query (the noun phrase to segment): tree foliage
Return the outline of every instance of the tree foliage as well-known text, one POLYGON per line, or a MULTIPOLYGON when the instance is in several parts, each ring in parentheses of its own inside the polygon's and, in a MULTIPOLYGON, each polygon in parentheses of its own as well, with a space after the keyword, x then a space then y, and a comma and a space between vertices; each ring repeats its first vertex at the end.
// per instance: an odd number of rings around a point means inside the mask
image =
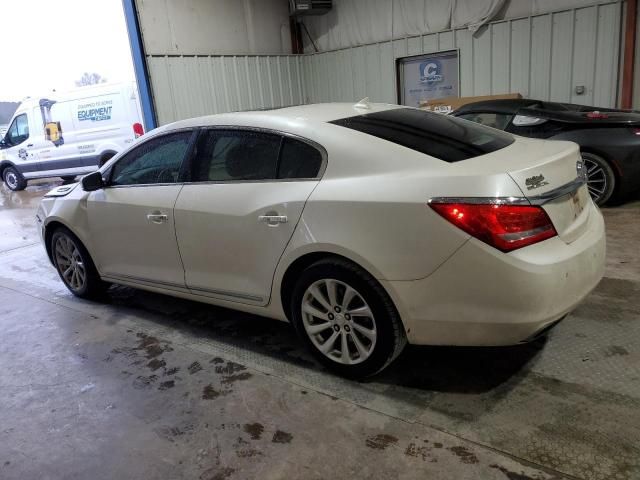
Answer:
POLYGON ((101 75, 95 72, 91 73, 85 72, 79 80, 75 82, 78 87, 98 84, 100 83, 104 83, 108 80, 102 77, 101 75))

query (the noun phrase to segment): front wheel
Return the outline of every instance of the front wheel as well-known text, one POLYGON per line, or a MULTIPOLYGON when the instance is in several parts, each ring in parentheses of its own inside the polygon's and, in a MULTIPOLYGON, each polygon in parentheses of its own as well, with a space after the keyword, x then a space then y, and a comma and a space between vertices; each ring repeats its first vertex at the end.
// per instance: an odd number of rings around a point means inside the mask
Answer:
POLYGON ((68 229, 60 227, 51 235, 50 246, 52 259, 61 279, 67 288, 75 295, 82 298, 95 299, 100 298, 105 290, 106 284, 102 282, 95 266, 87 250, 77 238, 68 229))
POLYGON ((587 188, 594 202, 599 206, 606 204, 614 194, 616 185, 616 178, 613 169, 609 163, 601 157, 595 154, 587 152, 581 152, 583 162, 585 166, 587 179, 587 188))
POLYGON ((299 335, 317 359, 328 368, 344 376, 352 378, 364 378, 375 374, 385 368, 399 355, 406 344, 406 337, 401 320, 389 296, 373 277, 350 262, 337 258, 318 261, 303 272, 295 287, 290 306, 293 323, 299 335))
POLYGON ((20 191, 25 189, 27 185, 26 179, 18 172, 16 168, 10 166, 5 169, 3 173, 3 179, 8 188, 13 191, 20 191))

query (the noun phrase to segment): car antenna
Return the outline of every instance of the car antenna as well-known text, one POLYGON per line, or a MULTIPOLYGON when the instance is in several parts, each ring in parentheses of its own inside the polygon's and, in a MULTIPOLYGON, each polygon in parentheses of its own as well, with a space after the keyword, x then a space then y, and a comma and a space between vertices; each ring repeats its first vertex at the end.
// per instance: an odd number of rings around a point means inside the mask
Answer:
POLYGON ((369 102, 369 97, 365 97, 359 101, 355 104, 354 103, 354 108, 363 109, 367 109, 367 110, 371 109, 371 106, 369 102))

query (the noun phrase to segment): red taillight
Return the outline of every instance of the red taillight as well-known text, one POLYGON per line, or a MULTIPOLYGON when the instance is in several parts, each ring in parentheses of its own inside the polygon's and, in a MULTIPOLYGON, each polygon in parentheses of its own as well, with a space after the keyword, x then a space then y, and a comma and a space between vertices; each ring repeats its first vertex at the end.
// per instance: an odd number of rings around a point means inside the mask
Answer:
POLYGON ((133 129, 135 136, 136 139, 144 134, 144 129, 141 123, 134 123, 133 125, 133 129))
POLYGON ((587 117, 591 119, 608 119, 609 117, 607 114, 599 112, 600 111, 594 111, 586 114, 587 117))
POLYGON ((434 202, 429 204, 437 213, 464 231, 478 239, 504 252, 510 251, 533 244, 557 235, 556 231, 546 212, 540 206, 498 204, 446 203, 434 202))

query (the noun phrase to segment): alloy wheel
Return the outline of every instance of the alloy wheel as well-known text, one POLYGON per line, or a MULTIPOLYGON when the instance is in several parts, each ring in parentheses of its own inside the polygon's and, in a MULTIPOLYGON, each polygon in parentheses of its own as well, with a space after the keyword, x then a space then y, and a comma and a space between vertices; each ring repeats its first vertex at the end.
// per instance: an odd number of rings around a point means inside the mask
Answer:
POLYGON ((306 332, 315 347, 325 356, 336 362, 347 365, 352 365, 360 363, 370 357, 374 350, 376 344, 377 334, 376 322, 371 309, 360 293, 344 282, 333 279, 321 279, 310 285, 304 293, 301 306, 303 323, 306 332))
POLYGON ((81 291, 85 287, 87 274, 84 261, 78 248, 71 238, 64 234, 56 237, 54 245, 54 256, 57 268, 66 284, 75 292, 81 291))
POLYGON ((594 202, 599 203, 607 191, 609 186, 607 173, 601 164, 587 156, 583 156, 583 162, 586 168, 587 186, 589 192, 594 202))

